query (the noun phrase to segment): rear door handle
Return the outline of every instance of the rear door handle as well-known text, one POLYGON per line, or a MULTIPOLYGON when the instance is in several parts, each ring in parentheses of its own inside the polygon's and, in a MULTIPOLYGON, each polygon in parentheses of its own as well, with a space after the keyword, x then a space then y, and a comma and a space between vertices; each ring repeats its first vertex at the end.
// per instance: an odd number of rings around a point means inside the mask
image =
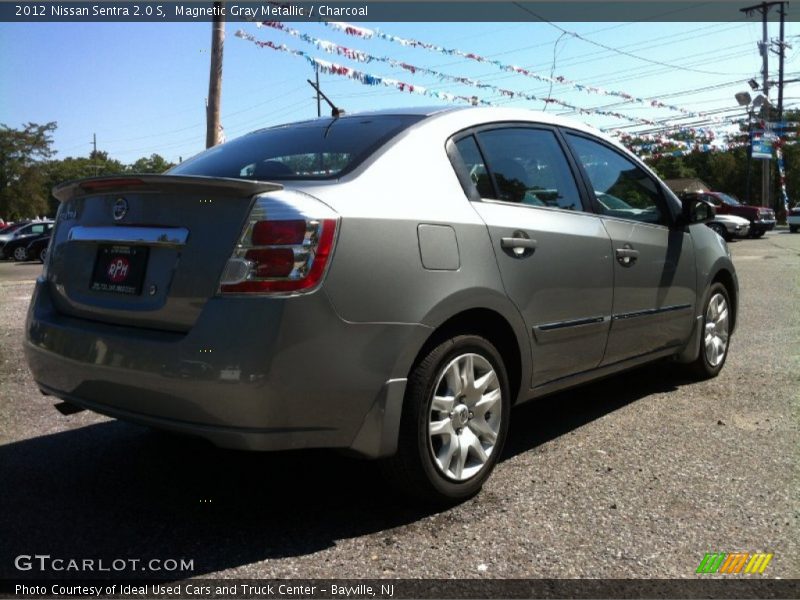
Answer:
POLYGON ((624 266, 631 266, 638 258, 639 254, 638 250, 633 249, 630 245, 626 244, 623 248, 616 248, 616 257, 619 263, 624 266))
POLYGON ((537 246, 537 241, 533 239, 518 237, 503 237, 501 240, 501 247, 508 249, 535 249, 537 246))

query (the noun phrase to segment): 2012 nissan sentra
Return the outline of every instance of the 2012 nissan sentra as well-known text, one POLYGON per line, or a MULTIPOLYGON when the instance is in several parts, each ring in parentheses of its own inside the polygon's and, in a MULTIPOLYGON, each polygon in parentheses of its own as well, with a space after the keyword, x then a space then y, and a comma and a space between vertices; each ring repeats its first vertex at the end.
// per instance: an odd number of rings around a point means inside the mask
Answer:
POLYGON ((342 449, 383 461, 388 474, 407 491, 429 500, 456 501, 477 493, 499 459, 514 405, 651 361, 672 357, 703 377, 714 377, 724 365, 736 320, 739 284, 725 241, 703 224, 715 216, 712 207, 698 199, 681 203, 642 161, 603 134, 573 121, 523 110, 473 107, 397 110, 324 118, 263 129, 208 150, 161 175, 94 178, 61 184, 53 192, 61 203, 43 274, 37 281, 26 324, 26 354, 39 389, 77 407, 158 428, 199 435, 222 447, 261 450, 319 447, 342 449))

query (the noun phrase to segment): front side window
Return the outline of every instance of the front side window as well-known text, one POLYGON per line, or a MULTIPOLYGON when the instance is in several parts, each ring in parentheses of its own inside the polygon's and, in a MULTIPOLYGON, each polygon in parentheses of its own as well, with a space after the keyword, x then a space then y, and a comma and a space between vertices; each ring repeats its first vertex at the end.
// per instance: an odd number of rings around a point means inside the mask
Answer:
POLYGON ((656 224, 668 224, 661 208, 662 198, 657 184, 643 169, 621 154, 604 145, 586 138, 568 133, 566 137, 583 167, 592 185, 601 213, 610 216, 656 224))
POLYGON ((566 158, 554 133, 550 130, 526 128, 505 128, 479 132, 477 136, 490 172, 494 178, 496 190, 493 197, 499 200, 536 206, 579 211, 583 209, 575 180, 566 158))

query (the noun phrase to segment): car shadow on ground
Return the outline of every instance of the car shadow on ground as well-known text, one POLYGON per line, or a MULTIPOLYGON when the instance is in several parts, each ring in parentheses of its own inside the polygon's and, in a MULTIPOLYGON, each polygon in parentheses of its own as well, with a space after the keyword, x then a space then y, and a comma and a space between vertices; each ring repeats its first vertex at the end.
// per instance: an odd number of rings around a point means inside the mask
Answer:
MULTIPOLYGON (((194 573, 174 574, 176 578, 213 572, 274 558, 306 555, 335 545, 339 541, 412 523, 436 512, 408 502, 383 483, 375 464, 330 452, 252 453, 222 450, 198 440, 162 434, 117 421, 108 421, 0 446, 0 577, 43 577, 41 573, 15 571, 13 558, 20 554, 48 554, 53 557, 111 559, 193 558, 194 573)), ((650 394, 667 391, 682 383, 678 370, 660 363, 517 408, 503 460, 533 448, 650 394)), ((126 572, 88 575, 143 577, 144 573, 126 572)), ((50 573, 50 577, 81 576, 80 572, 50 573)))

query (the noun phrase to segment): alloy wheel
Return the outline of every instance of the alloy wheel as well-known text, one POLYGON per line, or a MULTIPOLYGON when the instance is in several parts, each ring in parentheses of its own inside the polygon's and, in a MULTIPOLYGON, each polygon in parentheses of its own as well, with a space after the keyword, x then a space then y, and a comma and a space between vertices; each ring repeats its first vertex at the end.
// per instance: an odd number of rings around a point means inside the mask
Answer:
POLYGON ((436 384, 430 406, 428 425, 429 448, 438 470, 450 480, 464 481, 478 474, 487 463, 494 452, 503 417, 501 384, 494 369, 488 360, 479 354, 469 353, 457 356, 444 368, 436 384))
POLYGON ((716 293, 710 298, 707 308, 705 318, 705 332, 704 343, 706 359, 711 367, 716 367, 724 360, 727 350, 729 335, 729 312, 727 300, 721 293, 716 293))

